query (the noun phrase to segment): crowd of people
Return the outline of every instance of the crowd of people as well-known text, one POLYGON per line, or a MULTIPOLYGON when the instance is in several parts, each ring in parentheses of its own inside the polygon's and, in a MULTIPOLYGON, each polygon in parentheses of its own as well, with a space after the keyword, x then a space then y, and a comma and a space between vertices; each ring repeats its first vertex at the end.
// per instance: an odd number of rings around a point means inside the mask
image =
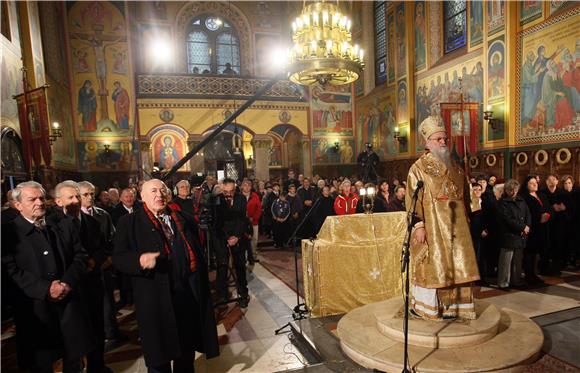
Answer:
MULTIPOLYGON (((113 187, 99 190, 89 182, 64 181, 47 192, 36 182, 21 183, 7 194, 7 201, 2 212, 2 245, 3 285, 3 315, 8 306, 16 324, 20 366, 36 372, 50 372, 55 359, 62 358, 64 372, 77 372, 83 369, 81 357, 85 355, 88 372, 108 372, 103 356, 109 342, 127 340, 117 325, 117 312, 123 307, 135 305, 145 360, 150 372, 171 372, 170 361, 175 372, 193 372, 194 351, 205 352, 208 358, 219 354, 213 308, 235 302, 243 309, 250 303, 247 274, 258 260, 258 237, 270 237, 276 248, 295 247, 299 239, 316 237, 327 216, 370 212, 406 211, 407 182, 397 180, 366 183, 354 177, 323 178, 318 175, 308 178, 289 170, 286 178, 266 181, 205 178, 179 181, 170 188, 156 179, 133 184, 121 189, 113 187), (215 291, 210 291, 208 272, 216 270, 215 291), (361 197, 373 189, 373 198, 361 197)), ((501 184, 495 176, 471 178, 470 231, 482 283, 495 282, 500 289, 542 284, 539 275, 557 275, 567 267, 578 269, 580 194, 571 176, 548 175, 543 189, 538 175, 531 175, 520 183, 512 178, 501 184)))
POLYGON ((471 180, 473 193, 471 219, 471 234, 476 252, 479 269, 483 283, 490 283, 496 278, 495 285, 501 289, 519 288, 544 284, 539 275, 560 275, 563 269, 578 269, 578 261, 580 253, 580 190, 574 187, 574 181, 571 175, 558 176, 550 173, 543 183, 539 175, 529 175, 522 181, 510 179, 500 184, 494 175, 487 177, 481 175, 471 180))

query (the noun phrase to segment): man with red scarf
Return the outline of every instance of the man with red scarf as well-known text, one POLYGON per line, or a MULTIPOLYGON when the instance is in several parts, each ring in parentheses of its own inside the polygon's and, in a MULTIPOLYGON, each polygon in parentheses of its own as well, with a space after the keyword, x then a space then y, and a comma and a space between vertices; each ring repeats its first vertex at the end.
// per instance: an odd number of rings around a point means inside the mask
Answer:
POLYGON ((219 355, 216 327, 208 282, 208 277, 204 257, 196 236, 197 229, 194 221, 168 206, 168 190, 165 184, 156 178, 143 183, 141 194, 144 207, 120 218, 114 241, 113 263, 117 270, 131 277, 133 285, 138 324, 145 361, 149 373, 171 372, 171 360, 174 372, 193 372, 195 351, 205 353, 207 359, 219 355))
POLYGON ((337 215, 354 214, 356 213, 356 207, 358 203, 359 198, 357 194, 350 192, 351 186, 351 180, 345 179, 341 185, 341 194, 338 195, 334 202, 334 209, 337 215))

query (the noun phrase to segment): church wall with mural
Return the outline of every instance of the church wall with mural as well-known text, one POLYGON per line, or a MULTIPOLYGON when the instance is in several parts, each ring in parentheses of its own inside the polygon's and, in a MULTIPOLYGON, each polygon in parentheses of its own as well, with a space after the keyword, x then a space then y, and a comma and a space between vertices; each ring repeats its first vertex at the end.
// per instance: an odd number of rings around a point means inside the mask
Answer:
MULTIPOLYGON (((578 179, 578 142, 580 138, 580 112, 577 98, 579 89, 573 77, 578 73, 577 54, 580 41, 579 4, 571 1, 544 2, 466 1, 464 10, 466 22, 459 24, 465 30, 461 35, 455 35, 443 29, 444 21, 454 9, 449 9, 441 2, 404 2, 385 3, 379 22, 384 22, 386 42, 383 60, 375 55, 374 67, 365 71, 365 94, 357 97, 356 105, 358 145, 368 142, 378 146, 385 178, 404 177, 410 163, 423 152, 422 140, 416 134, 418 125, 429 115, 448 115, 452 129, 456 128, 453 104, 464 102, 464 110, 477 110, 472 116, 465 114, 464 129, 451 134, 452 142, 466 137, 469 167, 472 173, 493 173, 505 177, 533 172, 575 173, 578 179), (401 134, 407 123, 411 131, 404 141, 409 144, 408 153, 402 154, 400 149, 384 152, 384 145, 393 141, 383 138, 376 142, 369 136, 386 116, 389 101, 394 101, 393 120, 401 134), (401 93, 411 93, 412 99, 408 103, 401 99, 401 93), (487 110, 492 112, 492 120, 485 120, 487 110), (413 38, 401 39, 405 33, 412 34, 413 38), (405 76, 406 71, 413 71, 409 78, 405 76), (461 47, 454 49, 454 43, 461 43, 461 47)), ((377 8, 369 4, 363 9, 371 20, 376 16, 377 8)), ((375 45, 366 45, 372 51, 375 45)), ((365 40, 375 43, 372 37, 365 40)))

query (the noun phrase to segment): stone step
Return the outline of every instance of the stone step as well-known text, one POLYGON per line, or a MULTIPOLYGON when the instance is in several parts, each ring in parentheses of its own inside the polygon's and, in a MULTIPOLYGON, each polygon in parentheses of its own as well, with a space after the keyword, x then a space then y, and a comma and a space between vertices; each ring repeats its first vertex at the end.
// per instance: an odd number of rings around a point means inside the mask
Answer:
MULTIPOLYGON (((438 348, 412 345, 408 345, 408 355, 411 368, 418 372, 452 373, 459 372, 521 372, 528 365, 538 359, 543 342, 543 334, 540 328, 527 317, 508 309, 501 309, 496 335, 480 344, 465 347, 458 343, 451 342, 456 348, 438 348)), ((387 372, 400 372, 403 368, 403 343, 384 334, 378 329, 377 318, 391 302, 398 302, 398 308, 402 305, 401 297, 396 299, 371 304, 355 309, 344 316, 338 324, 337 331, 343 351, 353 360, 364 367, 387 372)), ((476 307, 488 310, 485 305, 476 307)), ((465 338, 460 333, 457 338, 465 338)), ((416 329, 414 335, 419 335, 416 329)))
MULTIPOLYGON (((471 346, 480 344, 494 337, 497 333, 500 320, 500 313, 496 307, 488 302, 478 301, 475 306, 477 316, 476 320, 441 321, 435 322, 413 317, 409 318, 409 345, 437 348, 450 348, 471 346)), ((404 342, 403 325, 403 303, 400 298, 394 298, 384 302, 382 306, 375 314, 377 329, 386 336, 400 342, 404 342)))

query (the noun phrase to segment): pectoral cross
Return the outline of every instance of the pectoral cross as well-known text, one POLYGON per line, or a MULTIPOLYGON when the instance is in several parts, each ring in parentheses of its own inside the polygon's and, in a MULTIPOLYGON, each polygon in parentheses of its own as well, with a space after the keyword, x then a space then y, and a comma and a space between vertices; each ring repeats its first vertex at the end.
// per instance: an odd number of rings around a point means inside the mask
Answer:
POLYGON ((379 269, 375 268, 372 268, 374 269, 370 272, 369 273, 370 277, 372 277, 375 281, 379 277, 381 272, 377 270, 379 269))

